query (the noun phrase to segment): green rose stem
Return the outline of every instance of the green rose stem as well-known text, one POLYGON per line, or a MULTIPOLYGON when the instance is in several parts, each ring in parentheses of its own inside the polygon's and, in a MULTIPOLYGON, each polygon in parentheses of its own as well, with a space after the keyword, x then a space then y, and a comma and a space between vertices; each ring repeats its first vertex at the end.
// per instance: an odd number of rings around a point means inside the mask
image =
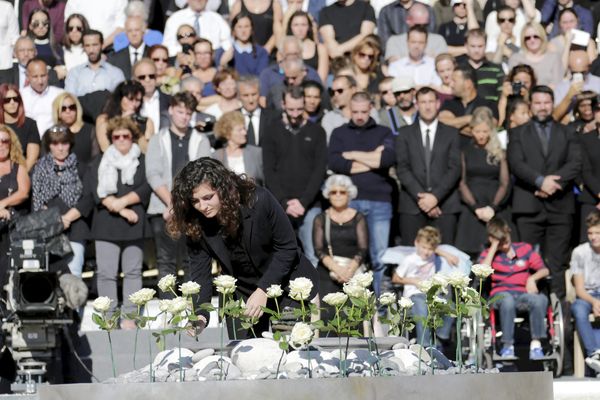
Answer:
POLYGON ((342 306, 337 306, 336 309, 337 332, 338 339, 339 357, 339 369, 343 377, 343 370, 342 366, 343 360, 342 352, 341 335, 341 324, 339 312, 340 312, 340 307, 342 306))
POLYGON ((180 382, 183 382, 183 377, 184 379, 183 373, 183 369, 181 353, 181 329, 179 329, 178 332, 178 341, 179 361, 179 368, 180 382))
MULTIPOLYGON (((434 363, 433 348, 437 346, 437 338, 434 330, 432 330, 433 341, 433 345, 430 349, 431 369, 431 372, 433 376, 434 374, 434 367, 435 369, 434 363)), ((435 321, 435 317, 434 316, 434 321, 435 321)), ((434 323, 435 326, 435 322, 434 323)))
POLYGON ((226 296, 224 292, 223 295, 223 303, 220 310, 219 309, 221 316, 221 327, 220 348, 220 362, 221 376, 221 380, 225 379, 224 378, 223 361, 223 357, 224 335, 224 331, 226 322, 225 315, 225 308, 226 296))
POLYGON ((423 325, 423 329, 420 340, 419 354, 418 356, 419 360, 418 365, 418 374, 421 375, 421 364, 422 360, 421 359, 425 333, 428 328, 430 312, 429 307, 428 305, 428 316, 423 325))
POLYGON ((304 302, 304 301, 301 297, 300 303, 301 301, 302 318, 302 322, 305 322, 306 312, 304 302))
POLYGON ((462 353, 461 330, 461 321, 460 300, 458 288, 454 287, 455 295, 455 302, 457 314, 457 320, 456 331, 457 339, 456 356, 456 360, 458 364, 459 368, 459 374, 462 370, 462 353))
MULTIPOLYGON (((482 308, 481 296, 482 290, 482 286, 483 278, 479 278, 479 312, 481 316, 483 315, 482 308)), ((476 345, 475 348, 479 348, 477 346, 477 337, 478 337, 477 333, 479 329, 478 320, 478 318, 474 319, 477 321, 475 325, 475 341, 476 345)), ((477 351, 475 356, 476 362, 476 371, 478 374, 479 370, 479 352, 477 351)))
POLYGON ((112 342, 111 337, 110 330, 107 330, 108 339, 109 343, 110 352, 111 356, 112 367, 113 373, 113 377, 116 378, 116 370, 114 358, 112 342))
POLYGON ((282 350, 280 358, 278 362, 276 373, 276 375, 275 379, 279 379, 279 376, 278 376, 282 360, 283 356, 284 356, 285 352, 286 351, 282 350))
POLYGON ((407 310, 405 307, 403 311, 402 324, 400 330, 399 336, 402 337, 404 337, 404 331, 406 318, 407 310))
MULTIPOLYGON (((137 343, 138 339, 139 329, 139 324, 137 320, 133 322, 137 323, 136 324, 136 328, 134 340, 134 344, 133 363, 133 368, 134 370, 137 369, 136 364, 137 343)), ((139 317, 140 313, 140 307, 138 304, 137 309, 137 314, 139 317)))
MULTIPOLYGON (((153 369, 152 346, 152 337, 151 330, 148 335, 148 344, 150 364, 149 363, 150 369, 150 382, 154 382, 153 369)), ((148 319, 150 316, 149 311, 147 305, 144 308, 146 313, 148 314, 148 319)), ((150 330, 149 326, 148 329, 150 330)))

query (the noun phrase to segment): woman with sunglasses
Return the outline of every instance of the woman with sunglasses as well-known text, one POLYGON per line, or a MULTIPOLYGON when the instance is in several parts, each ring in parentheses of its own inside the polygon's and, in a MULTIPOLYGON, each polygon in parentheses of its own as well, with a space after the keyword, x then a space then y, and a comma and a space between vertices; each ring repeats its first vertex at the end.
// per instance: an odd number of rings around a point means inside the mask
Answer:
POLYGON ((508 60, 512 55, 520 50, 520 40, 515 33, 516 14, 515 10, 507 6, 503 6, 496 11, 497 18, 497 22, 500 28, 500 32, 496 41, 487 40, 486 47, 486 55, 493 63, 506 65, 508 60))
POLYGON ((547 85, 552 87, 563 79, 565 69, 561 59, 561 55, 548 50, 548 43, 546 33, 544 29, 539 23, 532 22, 525 25, 521 34, 521 41, 522 45, 521 52, 513 54, 509 60, 508 67, 512 68, 517 65, 524 64, 531 66, 536 76, 538 85, 547 85))
POLYGON ((52 112, 54 123, 58 125, 66 126, 73 136, 73 140, 71 152, 77 156, 78 162, 84 165, 88 165, 94 157, 100 153, 96 138, 94 126, 91 124, 83 121, 83 110, 78 98, 67 92, 62 92, 54 101, 52 105, 52 112))
POLYGON ((369 35, 360 41, 352 50, 350 58, 353 66, 354 76, 357 82, 359 91, 366 91, 373 94, 378 94, 378 84, 384 77, 379 65, 379 59, 381 52, 381 48, 378 37, 374 35, 369 35))
POLYGON ((53 33, 56 43, 61 43, 65 34, 64 26, 66 1, 46 0, 25 0, 21 2, 22 8, 20 14, 22 27, 28 27, 28 18, 32 11, 41 8, 47 10, 49 14, 53 33))
POLYGON ((315 40, 315 33, 314 24, 311 15, 301 10, 293 12, 291 15, 286 14, 284 18, 284 23, 287 28, 286 35, 291 35, 302 41, 302 56, 304 63, 317 71, 322 82, 326 82, 329 72, 329 56, 326 47, 321 43, 315 40))
POLYGON ((178 69, 177 73, 179 77, 192 73, 194 61, 194 54, 193 45, 197 38, 196 32, 192 26, 187 24, 183 24, 178 28, 176 36, 177 36, 177 42, 181 45, 182 51, 178 52, 175 57, 173 62, 174 66, 178 69))
MULTIPOLYGON (((524 26, 528 23, 534 21, 539 22, 541 19, 541 12, 535 8, 535 0, 504 0, 502 4, 514 10, 515 16, 514 26, 512 32, 516 39, 515 45, 522 47, 521 38, 521 33, 524 26)), ((487 43, 498 43, 498 38, 502 31, 498 11, 494 10, 489 13, 486 18, 485 29, 487 36, 487 43)), ((498 6, 498 10, 502 9, 498 6)), ((502 22, 506 24, 508 22, 502 22)))
POLYGON ((154 125, 152 120, 141 116, 140 112, 143 102, 144 87, 137 81, 128 80, 119 84, 107 101, 102 112, 98 117, 96 121, 96 138, 101 151, 104 153, 110 144, 107 134, 108 122, 111 118, 120 117, 128 118, 134 121, 141 133, 136 139, 139 146, 144 154, 147 148, 148 142, 153 135, 155 131, 154 125))
POLYGON ((69 269, 73 275, 80 277, 83 269, 85 244, 89 234, 89 228, 83 216, 91 212, 91 205, 84 196, 83 177, 85 165, 79 162, 73 151, 74 136, 65 125, 55 125, 44 133, 43 141, 46 154, 40 158, 33 169, 31 193, 32 207, 32 213, 49 208, 57 208, 62 216, 62 221, 73 252, 71 258, 67 260, 69 269))
MULTIPOLYGON (((95 205, 92 221, 91 236, 95 242, 98 294, 102 296, 107 296, 113 300, 111 312, 118 306, 117 288, 119 265, 124 275, 123 286, 123 304, 121 309, 123 313, 133 312, 136 308, 129 299, 129 295, 142 288, 142 270, 144 235, 146 224, 146 209, 152 191, 146 180, 144 156, 136 142, 141 133, 136 123, 129 118, 117 117, 107 121, 106 139, 110 144, 101 158, 96 158, 91 164, 86 187, 90 187, 95 205)), ((135 324, 130 320, 122 320, 121 329, 135 329, 135 324)))
POLYGON ((12 84, 0 84, 0 104, 2 104, 2 112, 0 112, 0 123, 10 127, 16 134, 21 145, 23 155, 25 158, 25 167, 29 172, 36 163, 40 153, 40 137, 37 126, 35 121, 25 116, 23 101, 17 86, 12 84))
POLYGON ((167 47, 160 45, 154 45, 149 48, 148 52, 148 56, 153 62, 156 68, 157 82, 159 88, 163 93, 171 95, 179 91, 179 78, 176 73, 176 69, 170 65, 169 60, 167 47))
POLYGON ((82 41, 83 37, 83 33, 89 31, 89 25, 85 17, 80 14, 71 14, 67 19, 65 23, 65 28, 66 34, 63 39, 63 50, 65 66, 67 71, 76 66, 84 63, 88 61, 88 57, 84 51, 82 41))
POLYGON ((587 53, 590 60, 594 60, 598 57, 598 52, 596 44, 592 38, 589 38, 586 46, 578 45, 572 43, 573 35, 572 31, 578 28, 579 20, 577 15, 573 8, 564 8, 559 13, 558 21, 559 27, 559 34, 550 40, 549 45, 549 49, 562 55, 562 59, 565 70, 568 68, 568 58, 570 50, 586 50, 587 53))
POLYGON ((58 43, 53 35, 49 12, 44 9, 39 8, 32 11, 29 15, 27 26, 27 35, 33 39, 37 50, 37 57, 45 61, 47 65, 53 68, 59 65, 63 65, 63 52, 62 48, 58 43))
POLYGON ((253 37, 254 29, 252 20, 248 13, 242 12, 234 17, 231 22, 233 45, 223 53, 219 61, 220 68, 227 66, 234 68, 240 75, 253 75, 257 76, 269 65, 269 56, 265 48, 255 43, 253 37))

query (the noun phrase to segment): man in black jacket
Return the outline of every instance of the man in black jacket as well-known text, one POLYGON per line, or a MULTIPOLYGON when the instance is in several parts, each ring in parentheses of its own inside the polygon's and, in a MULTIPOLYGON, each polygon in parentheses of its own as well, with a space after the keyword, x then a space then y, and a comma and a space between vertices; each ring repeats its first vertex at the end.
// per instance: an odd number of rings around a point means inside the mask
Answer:
POLYGON ((243 76, 238 79, 238 90, 240 101, 243 104, 240 110, 244 116, 247 132, 247 144, 254 145, 260 147, 265 136, 271 125, 273 120, 280 118, 280 114, 270 109, 260 107, 259 102, 260 93, 259 90, 259 79, 254 76, 243 76))
POLYGON ((419 119, 411 125, 400 129, 396 144, 397 171, 402 187, 400 195, 400 229, 402 244, 409 246, 413 244, 418 230, 427 225, 434 225, 441 231, 443 243, 453 244, 455 231, 460 206, 460 200, 458 192, 458 183, 461 175, 460 146, 459 134, 457 130, 440 122, 438 118, 440 104, 437 92, 427 86, 417 90, 416 97, 419 119))
POLYGON ((320 205, 320 189, 325 177, 327 160, 327 151, 325 133, 320 126, 304 119, 304 95, 301 87, 289 87, 285 92, 282 104, 284 112, 282 119, 273 123, 270 128, 270 133, 262 140, 264 171, 265 181, 267 186, 278 200, 291 220, 302 244, 305 254, 315 266, 317 262, 312 242, 312 227, 314 218, 321 212, 320 205))
MULTIPOLYGON (((20 90, 26 85, 26 67, 30 60, 34 59, 37 55, 37 51, 34 43, 32 39, 26 36, 17 39, 14 49, 14 55, 17 60, 10 69, 0 70, 0 84, 4 83, 18 85, 20 90)), ((61 86, 60 82, 56 73, 53 69, 49 69, 48 74, 49 84, 52 86, 61 86)))
POLYGON ((573 217, 575 210, 575 200, 573 191, 574 181, 581 171, 581 149, 574 132, 553 120, 552 115, 554 98, 552 89, 546 86, 536 86, 531 91, 531 111, 533 116, 531 121, 510 131, 507 155, 510 169, 515 178, 512 206, 521 241, 540 246, 544 260, 552 275, 552 290, 562 299, 565 295, 564 269, 568 259, 573 217))
POLYGON ((137 62, 147 55, 147 49, 143 40, 144 34, 146 30, 146 24, 140 17, 128 17, 125 22, 125 31, 129 42, 129 46, 115 53, 111 54, 108 58, 109 63, 121 69, 126 79, 130 79, 132 76, 132 68, 135 64, 137 62))

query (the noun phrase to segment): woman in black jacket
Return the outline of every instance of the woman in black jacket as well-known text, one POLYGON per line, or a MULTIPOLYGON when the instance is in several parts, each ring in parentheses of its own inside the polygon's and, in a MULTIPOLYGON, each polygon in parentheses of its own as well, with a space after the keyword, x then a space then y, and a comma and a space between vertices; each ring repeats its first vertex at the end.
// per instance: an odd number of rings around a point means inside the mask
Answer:
MULTIPOLYGON (((230 171, 217 160, 204 157, 187 164, 175 178, 172 192, 173 216, 167 227, 172 235, 184 234, 188 240, 191 278, 202 286, 199 303, 210 302, 212 293, 211 286, 211 260, 215 258, 220 264, 224 273, 237 278, 236 296, 246 301, 245 314, 249 317, 261 317, 255 332, 261 332, 268 328, 268 316, 263 314, 261 307, 267 305, 267 288, 273 284, 279 284, 287 292, 289 280, 304 276, 314 283, 309 299, 315 299, 318 292, 318 277, 315 269, 300 251, 293 229, 286 214, 272 194, 252 181, 230 171)), ((283 306, 292 302, 288 297, 279 303, 283 306)), ((248 332, 239 332, 237 338, 243 337, 248 332)))

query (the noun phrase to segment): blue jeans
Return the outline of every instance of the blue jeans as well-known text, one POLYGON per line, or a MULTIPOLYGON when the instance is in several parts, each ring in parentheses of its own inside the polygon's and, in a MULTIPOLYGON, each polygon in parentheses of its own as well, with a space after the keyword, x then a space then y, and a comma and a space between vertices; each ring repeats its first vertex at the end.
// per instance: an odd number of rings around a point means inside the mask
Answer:
MULTIPOLYGON (((600 339, 597 334, 598 330, 593 328, 589 320, 589 315, 592 311, 592 304, 584 300, 577 298, 571 307, 571 311, 574 318, 577 330, 582 342, 587 356, 589 356, 597 350, 600 349, 600 339)), ((589 294, 595 298, 600 299, 600 292, 589 292, 589 294)))
POLYGON ((544 320, 548 305, 548 298, 542 294, 532 294, 523 292, 511 291, 504 291, 495 295, 500 299, 494 305, 495 308, 500 310, 502 336, 501 340, 504 346, 511 346, 514 342, 514 321, 517 309, 524 307, 528 310, 531 335, 531 340, 547 338, 546 329, 544 320))
POLYGON ((71 273, 72 274, 78 277, 81 277, 83 268, 85 251, 85 248, 83 244, 78 242, 72 242, 71 240, 70 244, 73 252, 71 259, 68 263, 68 266, 71 273))
POLYGON ((384 273, 384 264, 380 261, 383 254, 388 247, 392 214, 392 206, 391 202, 387 202, 366 200, 351 200, 350 207, 355 208, 365 216, 368 228, 369 240, 369 252, 374 276, 373 285, 374 291, 377 298, 381 293, 381 283, 384 273))
POLYGON ((302 244, 304 254, 315 268, 317 268, 318 260, 315 254, 312 235, 313 233, 313 226, 314 220, 322 211, 320 207, 313 207, 307 211, 304 217, 302 225, 298 229, 298 236, 302 244))
MULTIPOLYGON (((416 335, 417 343, 421 344, 421 340, 423 337, 423 346, 427 347, 431 345, 431 333, 428 328, 423 334, 424 329, 422 320, 428 317, 428 312, 426 302, 426 294, 416 294, 410 297, 414 304, 411 310, 411 314, 415 323, 416 335)), ((448 317, 443 317, 444 324, 436 330, 436 334, 440 339, 447 340, 449 339, 452 326, 452 318, 448 317)))

